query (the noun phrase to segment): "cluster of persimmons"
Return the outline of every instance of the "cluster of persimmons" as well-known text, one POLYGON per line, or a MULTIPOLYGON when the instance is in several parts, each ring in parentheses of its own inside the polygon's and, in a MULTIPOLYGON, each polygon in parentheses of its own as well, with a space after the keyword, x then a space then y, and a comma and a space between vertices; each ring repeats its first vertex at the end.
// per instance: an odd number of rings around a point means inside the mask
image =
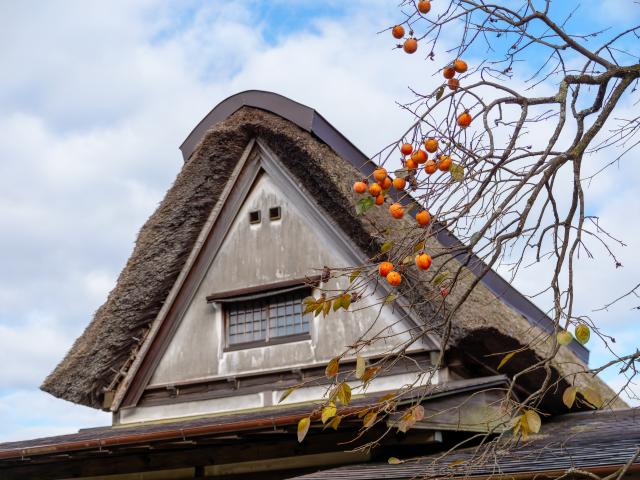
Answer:
MULTIPOLYGON (((438 171, 447 172, 451 170, 453 162, 449 155, 435 153, 439 150, 439 143, 438 139, 431 137, 424 140, 423 145, 415 149, 411 143, 403 143, 400 147, 400 151, 403 157, 404 170, 415 177, 421 168, 429 177, 438 171), (429 154, 435 154, 430 160, 429 154)), ((405 178, 397 177, 392 180, 388 175, 387 169, 378 166, 373 172, 371 182, 367 179, 355 182, 352 188, 356 193, 362 195, 368 193, 374 200, 375 205, 383 205, 386 194, 392 187, 399 192, 403 192, 407 184, 405 178)), ((379 272, 381 276, 386 278, 389 284, 394 286, 400 285, 402 279, 400 273, 394 269, 394 265, 390 262, 386 261, 379 264, 379 272)), ((431 258, 427 253, 419 252, 415 258, 415 264, 421 270, 427 270, 431 265, 431 258)), ((404 218, 405 209, 400 202, 393 202, 389 208, 389 214, 396 219, 404 218)), ((415 220, 420 226, 425 227, 431 222, 431 215, 427 209, 418 212, 415 216, 415 220)), ((466 111, 457 117, 457 124, 462 128, 468 127, 472 119, 470 114, 466 111)))

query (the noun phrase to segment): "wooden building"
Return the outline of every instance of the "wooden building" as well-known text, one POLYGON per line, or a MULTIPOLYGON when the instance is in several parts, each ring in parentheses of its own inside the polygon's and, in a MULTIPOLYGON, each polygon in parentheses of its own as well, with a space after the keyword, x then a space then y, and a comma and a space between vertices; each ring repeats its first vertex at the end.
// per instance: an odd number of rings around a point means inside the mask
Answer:
MULTIPOLYGON (((549 344, 541 341, 517 354, 498 374, 499 353, 528 345, 530 338, 553 333, 552 321, 496 273, 487 273, 458 313, 445 363, 435 372, 434 359, 440 340, 436 334, 419 335, 431 305, 408 309, 400 301, 383 307, 377 317, 366 308, 390 293, 387 285, 372 286, 355 312, 336 311, 325 318, 302 314, 302 299, 323 289, 344 289, 349 278, 323 278, 320 267, 360 265, 381 247, 377 229, 354 210, 353 182, 371 173, 375 165, 316 111, 271 92, 249 91, 232 96, 215 107, 194 129, 181 146, 185 165, 158 208, 141 229, 133 252, 109 297, 67 355, 43 383, 42 389, 65 400, 113 412, 113 425, 66 435, 0 445, 0 478, 184 479, 189 478, 291 478, 301 474, 314 478, 410 478, 419 473, 459 476, 463 470, 436 470, 427 459, 387 466, 388 456, 407 458, 435 454, 474 434, 486 431, 505 414, 499 408, 510 375, 544 355, 549 344), (329 384, 324 374, 326 363, 367 332, 387 332, 387 340, 373 343, 361 353, 371 365, 381 360, 390 348, 412 340, 403 360, 383 367, 362 396, 354 382, 352 403, 342 409, 343 423, 334 431, 315 421, 302 444, 295 439, 296 424, 312 412, 329 384), (414 382, 422 388, 399 399, 400 406, 420 403, 429 414, 409 431, 388 435, 373 449, 352 451, 382 433, 394 419, 380 422, 351 444, 363 425, 357 414, 386 392, 414 382), (304 383, 283 400, 279 401, 288 388, 304 383)), ((556 422, 573 422, 618 428, 640 441, 634 411, 567 413, 559 395, 546 395, 542 407, 556 422)), ((588 363, 588 350, 575 342, 560 350, 556 376, 572 372, 588 363)), ((577 384, 597 390, 607 400, 615 395, 600 379, 580 376, 577 384)), ((542 372, 532 372, 518 384, 523 395, 535 388, 542 372)), ((443 229, 434 248, 449 248, 459 241, 443 229)), ((389 222, 386 210, 366 213, 380 225, 389 222)), ((628 449, 627 443, 607 457, 608 461, 621 461, 628 449)), ((355 357, 345 357, 340 366, 345 371, 353 369, 355 357)), ((413 293, 427 295, 423 284, 416 280, 413 293)), ((483 266, 475 257, 468 265, 471 273, 483 266)), ((625 407, 614 399, 609 406, 625 407)))

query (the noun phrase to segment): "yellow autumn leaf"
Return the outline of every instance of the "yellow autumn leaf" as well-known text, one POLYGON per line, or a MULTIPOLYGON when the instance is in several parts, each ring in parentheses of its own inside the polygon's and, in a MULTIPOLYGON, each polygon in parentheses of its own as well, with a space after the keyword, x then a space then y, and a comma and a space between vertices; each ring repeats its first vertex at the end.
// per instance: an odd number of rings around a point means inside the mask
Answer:
POLYGON ((351 389, 349 385, 347 383, 343 382, 338 386, 337 395, 338 400, 344 405, 348 405, 351 399, 351 389))
POLYGON ((563 391, 562 400, 566 407, 568 408, 572 408, 576 398, 577 389, 573 386, 569 386, 571 387, 566 388, 564 392, 563 391))
POLYGON ((326 317, 328 314, 331 308, 331 301, 325 301, 322 313, 323 313, 323 317, 326 317))
POLYGON ((342 416, 336 415, 338 416, 334 416, 330 423, 327 425, 335 430, 337 430, 339 426, 342 419, 342 416))
POLYGON ((368 369, 367 367, 361 379, 363 383, 368 383, 376 374, 380 369, 380 367, 369 367, 368 369))
POLYGON ((285 400, 288 396, 296 390, 296 387, 291 387, 284 391, 279 400, 278 403, 280 403, 285 400))
POLYGON ((581 323, 575 327, 575 337, 577 341, 584 345, 585 344, 589 341, 590 337, 590 331, 589 327, 585 324, 581 323))
POLYGON ((387 304, 393 303, 398 297, 397 295, 390 293, 385 297, 384 302, 385 306, 387 304))
POLYGON ((499 370, 514 356, 516 352, 514 351, 515 352, 511 352, 505 355, 500 362, 497 368, 497 370, 499 370))
POLYGON ((600 394, 594 389, 590 387, 585 388, 581 389, 580 393, 586 401, 596 409, 601 409, 604 403, 600 394))
POLYGON ((363 425, 366 429, 367 428, 371 427, 375 422, 377 417, 377 413, 375 412, 369 412, 364 417, 363 421, 363 425))
POLYGON ((557 340, 558 344, 563 345, 568 345, 573 340, 573 336, 572 335, 569 331, 565 330, 561 330, 557 335, 557 340))
POLYGON ((388 464, 393 465, 401 464, 404 463, 403 461, 395 457, 390 457, 388 460, 388 464))
POLYGON ((326 377, 330 379, 336 376, 338 372, 339 368, 339 359, 337 358, 332 358, 326 367, 325 372, 326 377))
POLYGON ((361 273, 361 269, 357 269, 352 271, 349 277, 349 283, 353 283, 358 277, 361 273))
POLYGON ((332 418, 336 415, 337 411, 336 405, 334 403, 330 403, 322 409, 321 416, 321 420, 324 425, 328 420, 332 418))
POLYGON ((356 368, 355 372, 356 376, 358 379, 362 379, 364 375, 366 370, 366 366, 365 359, 359 355, 358 355, 356 359, 356 368))
POLYGON ((311 421, 309 417, 306 417, 301 419, 298 423, 297 430, 297 434, 298 442, 300 443, 303 441, 307 434, 310 426, 311 421))
POLYGON ((348 310, 349 307, 351 303, 351 294, 346 293, 341 296, 341 305, 344 310, 348 310))
POLYGON ((526 410, 524 413, 524 418, 527 423, 528 431, 534 433, 539 433, 541 426, 541 419, 539 415, 536 411, 532 410, 526 410))
POLYGON ((333 311, 337 311, 342 305, 342 299, 340 296, 333 301, 333 305, 332 307, 333 311))

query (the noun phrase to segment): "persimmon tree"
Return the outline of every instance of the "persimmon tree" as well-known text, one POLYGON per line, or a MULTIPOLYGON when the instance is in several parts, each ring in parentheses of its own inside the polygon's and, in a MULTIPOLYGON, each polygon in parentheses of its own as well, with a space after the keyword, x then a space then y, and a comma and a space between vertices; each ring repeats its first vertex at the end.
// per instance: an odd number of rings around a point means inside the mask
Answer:
MULTIPOLYGON (((325 269, 326 276, 349 276, 349 287, 341 291, 325 291, 321 297, 305 299, 306 311, 326 315, 333 309, 353 309, 377 281, 386 281, 393 292, 377 303, 381 306, 406 298, 424 321, 420 335, 437 334, 442 344, 438 364, 426 375, 434 375, 444 358, 457 312, 490 269, 499 269, 515 281, 526 267, 541 265, 539 300, 555 326, 554 333, 534 336, 524 349, 541 342, 550 345, 545 355, 512 376, 507 399, 521 376, 533 371, 547 372, 534 390, 508 406, 504 420, 488 436, 509 430, 516 439, 545 427, 538 412, 543 397, 564 381, 571 385, 561 393, 568 408, 579 402, 594 409, 607 406, 596 390, 574 386, 575 375, 595 375, 607 368, 619 368, 630 381, 635 375, 638 350, 617 357, 605 365, 574 369, 560 380, 551 374, 560 348, 574 340, 586 344, 593 333, 608 345, 612 340, 595 321, 575 308, 581 294, 574 286, 576 264, 580 255, 592 256, 596 247, 606 252, 603 260, 621 266, 615 250, 624 243, 603 227, 596 216, 591 215, 588 186, 606 169, 618 166, 640 141, 640 97, 636 91, 640 77, 640 25, 574 34, 570 27, 579 2, 448 0, 403 0, 399 6, 398 23, 383 31, 402 53, 422 55, 438 84, 432 91, 423 91, 421 85, 411 85, 414 98, 402 106, 414 120, 404 134, 371 158, 380 167, 353 185, 356 212, 365 218, 377 209, 385 209, 392 220, 412 217, 412 223, 398 222, 397 227, 379 226, 380 250, 366 265, 325 269), (432 295, 417 299, 406 294, 409 287, 428 279, 432 295), (461 241, 446 248, 436 242, 442 232, 450 232, 461 241), (433 306, 430 316, 420 307, 427 303, 433 306), (567 12, 559 18, 555 11, 567 12)), ((339 357, 327 365, 326 376, 337 381, 327 390, 327 401, 319 411, 320 420, 336 429, 341 421, 336 405, 349 403, 352 391, 347 380, 360 381, 363 388, 383 369, 405 353, 409 345, 404 343, 377 365, 367 366, 358 352, 377 338, 371 335, 351 346, 345 355, 357 355, 356 367, 347 376, 339 376, 339 357)), ((394 394, 360 413, 364 430, 395 410, 394 394)), ((396 428, 406 430, 425 415, 419 402, 402 412, 396 428)), ((639 292, 640 285, 628 285, 605 308, 639 292)), ((499 368, 507 364, 519 351, 504 351, 499 368)), ((395 397, 419 386, 417 382, 396 393, 395 397)), ((310 421, 305 419, 299 432, 306 434, 310 421)))

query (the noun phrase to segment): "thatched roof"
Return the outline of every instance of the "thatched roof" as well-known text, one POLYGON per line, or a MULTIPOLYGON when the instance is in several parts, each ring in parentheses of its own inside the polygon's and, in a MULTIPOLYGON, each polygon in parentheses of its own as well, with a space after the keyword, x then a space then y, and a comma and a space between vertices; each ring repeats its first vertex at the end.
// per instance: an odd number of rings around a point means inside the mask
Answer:
MULTIPOLYGON (((59 365, 46 379, 41 388, 55 396, 84 405, 101 408, 104 389, 122 376, 177 279, 213 207, 225 186, 229 174, 251 140, 258 137, 274 151, 299 183, 353 241, 369 256, 379 250, 379 240, 371 223, 355 215, 351 187, 354 181, 368 174, 373 167, 364 155, 314 111, 277 95, 260 92, 249 92, 226 100, 200 123, 182 147, 186 161, 176 180, 155 212, 141 229, 132 255, 121 273, 115 286, 88 326, 59 365), (288 102, 296 108, 282 109, 282 101, 288 102), (260 108, 276 111, 278 115, 260 108)), ((461 342, 479 331, 495 331, 524 345, 538 332, 549 327, 547 317, 492 271, 475 290, 459 313, 454 334, 454 341, 461 342)), ((562 360, 576 365, 581 365, 586 351, 573 345, 574 351, 562 348, 562 360)), ((366 214, 380 225, 389 222, 389 215, 379 209, 366 214)), ((536 345, 536 355, 543 356, 549 345, 536 345)), ((605 395, 610 396, 611 392, 601 381, 594 380, 605 395)))

